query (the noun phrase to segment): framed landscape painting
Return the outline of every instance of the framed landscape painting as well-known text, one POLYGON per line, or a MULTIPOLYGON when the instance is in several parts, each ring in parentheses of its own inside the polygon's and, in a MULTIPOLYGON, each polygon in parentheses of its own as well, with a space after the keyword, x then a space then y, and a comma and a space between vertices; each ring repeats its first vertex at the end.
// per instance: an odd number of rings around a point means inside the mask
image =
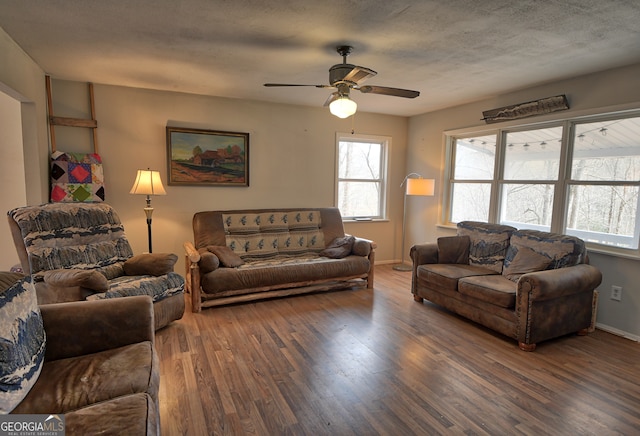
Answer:
POLYGON ((168 185, 213 185, 236 186, 249 186, 249 133, 243 133, 181 128, 166 126, 166 133, 168 160, 168 185))

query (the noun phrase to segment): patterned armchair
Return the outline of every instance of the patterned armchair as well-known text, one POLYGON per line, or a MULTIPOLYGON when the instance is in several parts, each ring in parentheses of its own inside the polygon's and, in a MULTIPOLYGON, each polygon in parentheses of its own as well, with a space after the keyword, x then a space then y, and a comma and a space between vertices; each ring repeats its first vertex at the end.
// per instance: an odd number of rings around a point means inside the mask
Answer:
POLYGON ((148 253, 134 256, 121 222, 114 209, 106 203, 53 203, 17 208, 8 212, 9 225, 24 273, 34 277, 39 305, 72 301, 105 299, 149 294, 153 300, 156 330, 182 317, 184 310, 184 278, 172 270, 178 257, 174 254, 148 253))

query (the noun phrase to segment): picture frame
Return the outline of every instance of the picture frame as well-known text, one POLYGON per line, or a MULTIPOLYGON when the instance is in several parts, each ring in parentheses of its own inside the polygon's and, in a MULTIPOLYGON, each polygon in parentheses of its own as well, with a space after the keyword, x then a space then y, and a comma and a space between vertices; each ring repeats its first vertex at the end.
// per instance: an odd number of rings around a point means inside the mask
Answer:
POLYGON ((249 133, 183 128, 166 126, 166 133, 168 170, 168 185, 244 186, 249 187, 249 133))

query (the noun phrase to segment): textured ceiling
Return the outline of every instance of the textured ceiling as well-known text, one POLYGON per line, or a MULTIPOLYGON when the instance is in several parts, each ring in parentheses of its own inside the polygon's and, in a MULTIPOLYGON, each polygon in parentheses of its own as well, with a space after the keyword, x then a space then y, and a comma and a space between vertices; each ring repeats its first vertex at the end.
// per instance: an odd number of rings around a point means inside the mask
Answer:
POLYGON ((420 0, 233 0, 229 1, 181 0, 0 0, 0 26, 51 76, 62 79, 321 107, 332 90, 312 88, 264 88, 265 82, 327 84, 329 67, 342 61, 334 46, 347 43, 355 48, 348 61, 379 72, 365 84, 419 90, 422 96, 413 99, 354 93, 359 110, 408 116, 489 97, 528 86, 640 62, 640 2, 636 0, 445 0, 438 1, 420 0))

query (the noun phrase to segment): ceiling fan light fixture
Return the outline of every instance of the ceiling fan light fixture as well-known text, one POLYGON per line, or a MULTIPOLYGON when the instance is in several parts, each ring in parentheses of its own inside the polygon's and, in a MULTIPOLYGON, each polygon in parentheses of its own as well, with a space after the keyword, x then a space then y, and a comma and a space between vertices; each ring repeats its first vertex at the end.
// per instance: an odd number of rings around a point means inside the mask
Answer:
POLYGON ((357 103, 350 99, 348 95, 342 95, 330 103, 329 107, 331 114, 343 119, 353 115, 357 109, 357 103))

